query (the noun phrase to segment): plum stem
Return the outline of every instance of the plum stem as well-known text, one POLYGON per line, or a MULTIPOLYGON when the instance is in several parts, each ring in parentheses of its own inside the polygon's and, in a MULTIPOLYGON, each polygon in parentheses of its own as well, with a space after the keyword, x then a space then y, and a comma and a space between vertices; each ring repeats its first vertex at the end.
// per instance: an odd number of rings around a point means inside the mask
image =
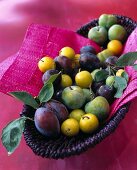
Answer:
POLYGON ((69 86, 70 90, 74 90, 73 89, 70 85, 70 88, 69 86))
POLYGON ((28 120, 26 119, 33 121, 34 123, 34 120, 32 118, 26 117, 25 116, 26 120, 28 120))
POLYGON ((114 77, 115 75, 114 71, 115 71, 117 70, 112 67, 110 67, 111 71, 114 77))
POLYGON ((90 87, 90 91, 91 99, 92 101, 95 97, 95 95, 92 89, 91 90, 91 85, 90 87))

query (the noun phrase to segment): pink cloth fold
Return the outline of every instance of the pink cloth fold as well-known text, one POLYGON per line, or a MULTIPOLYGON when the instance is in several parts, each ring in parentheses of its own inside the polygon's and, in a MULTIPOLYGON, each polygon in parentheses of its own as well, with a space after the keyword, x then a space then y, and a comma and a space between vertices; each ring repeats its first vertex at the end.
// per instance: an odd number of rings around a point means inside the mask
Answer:
MULTIPOLYGON (((32 24, 28 29, 25 37, 21 47, 18 53, 8 58, 0 64, 0 92, 6 93, 12 91, 26 91, 30 93, 35 96, 37 95, 43 84, 41 79, 42 75, 37 66, 38 60, 44 56, 44 55, 48 55, 54 58, 54 57, 58 56, 58 53, 61 48, 65 46, 69 46, 73 48, 77 54, 79 52, 80 48, 85 45, 93 45, 98 53, 101 49, 96 43, 88 39, 83 37, 72 31, 62 29, 43 25, 32 24)), ((129 79, 128 86, 120 99, 115 100, 111 107, 111 116, 119 109, 119 107, 135 98, 137 95, 137 72, 131 67, 126 67, 126 70, 129 75, 129 79)), ((137 50, 137 39, 136 35, 137 29, 135 29, 128 39, 124 49, 124 53, 137 50)))
POLYGON ((74 49, 76 53, 79 53, 79 50, 82 46, 87 45, 93 45, 98 53, 101 50, 99 46, 94 42, 88 39, 83 37, 72 31, 67 30, 48 26, 44 25, 32 24, 28 29, 22 45, 19 51, 16 55, 13 56, 8 58, 0 64, 0 91, 4 93, 17 90, 25 91, 30 92, 33 96, 37 95, 42 86, 42 82, 41 80, 42 74, 39 70, 37 66, 38 60, 44 56, 44 55, 48 55, 54 58, 54 57, 58 56, 59 51, 62 47, 66 46, 70 46, 74 49))
MULTIPOLYGON (((116 100, 112 105, 111 108, 111 114, 109 115, 112 115, 123 105, 137 97, 137 72, 133 67, 129 66, 127 67, 126 68, 126 72, 127 72, 129 76, 129 80, 128 85, 123 94, 121 98, 116 100)), ((123 53, 133 52, 137 51, 137 28, 135 28, 135 29, 130 35, 128 38, 124 48, 123 53)))

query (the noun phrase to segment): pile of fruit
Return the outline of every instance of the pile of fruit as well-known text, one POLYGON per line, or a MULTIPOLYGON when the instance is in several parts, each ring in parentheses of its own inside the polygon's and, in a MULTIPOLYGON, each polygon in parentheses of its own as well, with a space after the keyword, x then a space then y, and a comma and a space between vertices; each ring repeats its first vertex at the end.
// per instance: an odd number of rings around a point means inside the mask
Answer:
MULTIPOLYGON (((59 56, 54 59, 48 56, 43 57, 38 63, 38 66, 41 72, 43 72, 42 80, 45 85, 53 75, 58 75, 53 83, 54 92, 49 101, 41 105, 41 107, 36 110, 34 118, 35 124, 38 131, 42 134, 48 137, 55 137, 59 135, 61 131, 64 135, 69 136, 75 136, 81 131, 85 133, 91 133, 97 130, 100 124, 103 124, 109 116, 110 109, 110 105, 114 100, 114 98, 120 97, 121 94, 117 93, 118 83, 119 79, 123 81, 124 80, 127 86, 128 76, 123 68, 119 68, 115 66, 118 59, 118 56, 122 53, 123 47, 122 43, 126 40, 127 34, 125 28, 117 23, 117 19, 115 16, 103 14, 99 19, 99 26, 94 27, 90 29, 88 34, 88 38, 91 39, 101 46, 103 47, 107 46, 107 49, 103 49, 100 53, 97 54, 93 46, 88 45, 84 46, 80 49, 79 54, 75 54, 75 50, 70 47, 66 47, 62 48, 59 52, 59 56)), ((122 90, 124 90, 125 86, 122 90)))
POLYGON ((124 69, 124 66, 130 65, 137 69, 135 62, 137 58, 137 52, 121 55, 123 50, 123 45, 127 38, 127 33, 124 27, 118 24, 117 19, 114 15, 108 15, 104 14, 99 17, 98 26, 91 28, 88 33, 88 38, 94 41, 101 46, 102 50, 101 52, 97 53, 94 47, 90 45, 86 45, 79 49, 79 53, 77 55, 72 47, 63 47, 59 52, 57 57, 53 58, 49 56, 45 56, 38 61, 38 68, 43 74, 42 78, 43 86, 38 95, 35 97, 28 93, 23 91, 10 92, 9 94, 24 102, 25 106, 35 109, 34 115, 34 119, 24 116, 9 123, 2 131, 2 142, 10 154, 16 149, 20 142, 22 133, 24 130, 26 120, 34 121, 35 126, 39 133, 48 138, 55 138, 60 136, 61 134, 70 137, 78 135, 79 133, 92 134, 107 121, 110 111, 110 106, 116 98, 120 98, 127 86, 128 82, 128 75, 124 69), (134 57, 130 58, 131 54, 134 57))

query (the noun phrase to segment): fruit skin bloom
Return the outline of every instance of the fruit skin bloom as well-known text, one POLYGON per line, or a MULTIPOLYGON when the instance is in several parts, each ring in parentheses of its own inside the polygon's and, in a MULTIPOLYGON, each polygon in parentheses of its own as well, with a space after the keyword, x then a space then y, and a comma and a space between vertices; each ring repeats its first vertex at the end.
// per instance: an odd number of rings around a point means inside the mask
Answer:
POLYGON ((47 56, 43 57, 43 58, 39 60, 38 65, 39 70, 44 73, 48 70, 53 69, 57 68, 56 67, 54 60, 50 57, 48 56, 47 56))

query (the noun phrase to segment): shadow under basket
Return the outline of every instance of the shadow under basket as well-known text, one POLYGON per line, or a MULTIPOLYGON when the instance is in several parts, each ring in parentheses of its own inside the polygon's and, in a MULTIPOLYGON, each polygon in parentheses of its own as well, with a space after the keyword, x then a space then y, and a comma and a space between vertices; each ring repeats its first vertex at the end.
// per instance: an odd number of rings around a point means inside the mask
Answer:
MULTIPOLYGON (((60 159, 74 155, 78 155, 83 152, 87 150, 88 148, 93 147, 97 144, 101 142, 101 141, 112 133, 117 127, 128 111, 129 107, 129 103, 127 103, 127 104, 121 107, 108 122, 107 122, 99 129, 95 133, 90 135, 86 135, 82 133, 74 137, 69 138, 61 134, 57 139, 49 139, 40 134, 35 127, 34 122, 30 121, 27 120, 25 124, 24 135, 24 136, 26 143, 32 150, 36 155, 46 158, 60 159)), ((116 15, 118 20, 118 23, 124 26, 128 33, 129 34, 134 30, 137 25, 137 23, 128 17, 116 15)), ((77 33, 85 37, 87 37, 88 32, 91 27, 97 26, 98 23, 98 19, 96 19, 84 25, 79 29, 78 28, 77 33)), ((25 116, 33 118, 34 116, 35 110, 32 108, 28 106, 24 105, 23 109, 21 113, 21 116, 25 116)))

